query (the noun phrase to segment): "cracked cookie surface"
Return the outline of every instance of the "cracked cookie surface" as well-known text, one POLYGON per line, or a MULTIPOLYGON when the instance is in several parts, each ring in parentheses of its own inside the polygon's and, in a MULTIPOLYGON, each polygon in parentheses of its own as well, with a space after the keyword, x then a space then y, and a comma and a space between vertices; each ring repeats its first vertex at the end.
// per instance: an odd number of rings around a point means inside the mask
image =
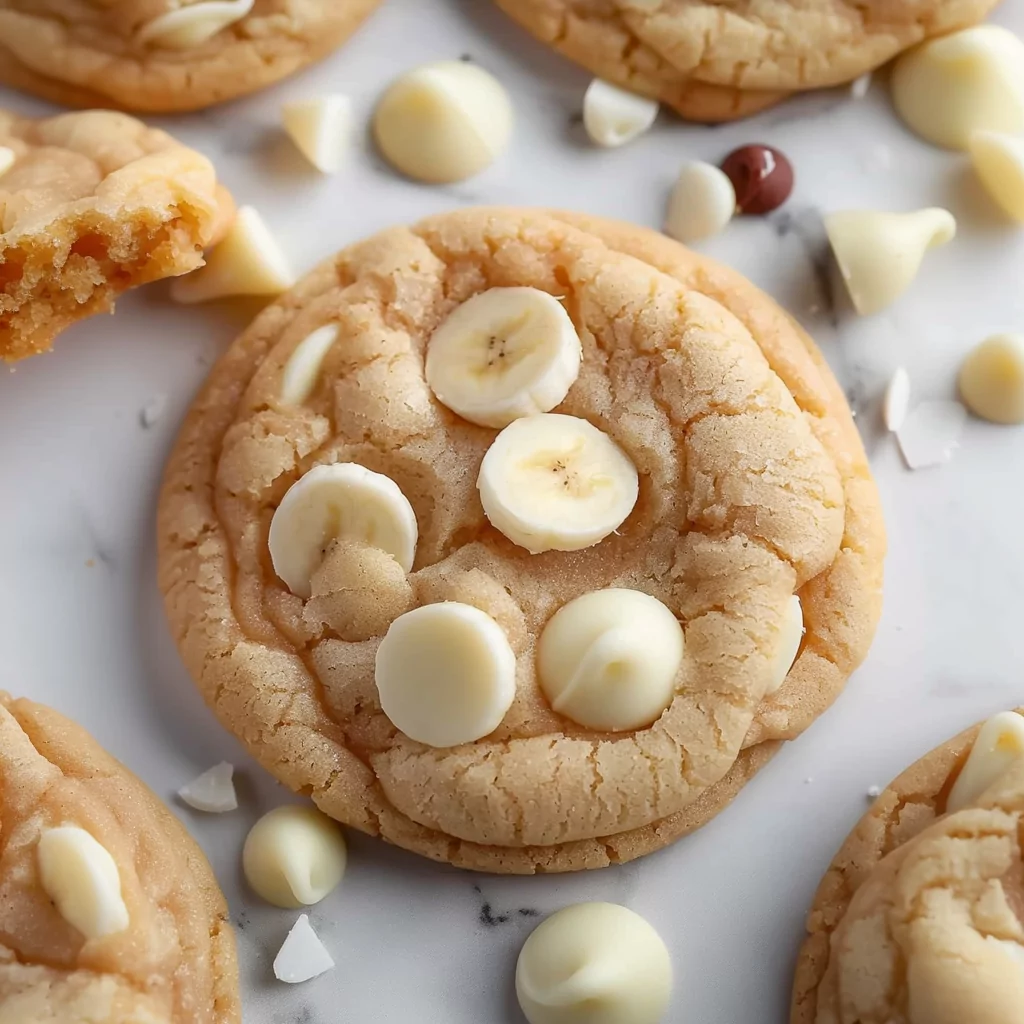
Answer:
POLYGON ((729 0, 725 3, 708 0, 496 0, 499 6, 540 39, 599 76, 634 91, 657 98, 691 120, 717 122, 747 116, 774 104, 792 92, 843 84, 880 65, 919 41, 979 22, 999 0, 872 0, 866 3, 837 0, 729 0))
POLYGON ((163 112, 195 110, 259 90, 320 59, 342 44, 371 11, 379 0, 256 0, 251 11, 207 40, 183 49, 169 49, 141 43, 137 36, 144 26, 170 11, 186 5, 175 0, 0 0, 0 81, 55 102, 73 106, 117 107, 132 111, 163 112))
POLYGON ((13 151, 15 162, 0 178, 0 360, 13 361, 45 351, 62 329, 87 316, 112 310, 115 298, 130 287, 193 270, 203 263, 202 249, 217 240, 234 211, 230 196, 217 185, 214 168, 207 158, 127 115, 105 111, 86 111, 31 121, 0 110, 0 145, 13 151))
POLYGON ((716 814, 779 746, 824 711, 867 650, 879 610, 884 537, 873 483, 844 399, 813 346, 778 307, 739 276, 643 229, 571 215, 496 209, 447 214, 355 245, 319 268, 263 313, 219 362, 187 419, 167 469, 159 513, 160 581, 173 631, 188 667, 219 717, 277 777, 341 820, 427 856, 480 870, 523 872, 601 867, 655 850, 716 814), (585 551, 530 556, 488 525, 475 489, 476 470, 496 431, 469 424, 436 403, 424 380, 423 354, 431 332, 452 308, 487 287, 531 285, 561 297, 583 340, 583 370, 558 411, 590 420, 622 446, 640 471, 640 499, 619 532, 585 551), (587 731, 550 710, 536 681, 536 637, 555 610, 584 592, 615 585, 646 591, 666 603, 683 623, 687 648, 672 704, 650 728, 612 735, 587 731), (427 748, 400 734, 380 711, 373 670, 376 647, 392 618, 412 605, 447 600, 476 605, 501 624, 517 657, 516 700, 499 728, 481 741, 450 749, 427 748), (311 466, 349 460, 394 478, 413 505, 421 531, 416 561, 408 577, 380 552, 328 551, 305 603, 274 577, 267 549, 269 521, 288 486, 311 466), (328 321, 340 327, 316 389, 301 408, 280 402, 282 367, 299 342, 328 321), (764 697, 784 602, 799 592, 808 634, 786 682, 772 697, 764 697))
POLYGON ((78 726, 48 708, 0 693, 0 1020, 23 1024, 238 1024, 241 1019, 234 943, 225 902, 204 856, 182 826, 157 797, 78 726), (42 888, 36 853, 41 833, 67 824, 87 831, 109 852, 119 871, 122 897, 130 915, 127 930, 88 940, 63 918, 42 888))

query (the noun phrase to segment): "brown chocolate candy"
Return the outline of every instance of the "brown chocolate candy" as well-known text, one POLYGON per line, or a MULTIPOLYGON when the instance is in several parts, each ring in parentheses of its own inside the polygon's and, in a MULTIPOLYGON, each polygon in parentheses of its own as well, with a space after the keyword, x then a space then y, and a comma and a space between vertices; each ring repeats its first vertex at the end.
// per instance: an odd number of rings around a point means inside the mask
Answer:
POLYGON ((794 183, 794 172, 788 158, 775 148, 760 144, 751 144, 739 148, 729 154, 720 167, 734 185, 738 211, 745 214, 766 214, 778 208, 787 200, 792 191, 794 183))

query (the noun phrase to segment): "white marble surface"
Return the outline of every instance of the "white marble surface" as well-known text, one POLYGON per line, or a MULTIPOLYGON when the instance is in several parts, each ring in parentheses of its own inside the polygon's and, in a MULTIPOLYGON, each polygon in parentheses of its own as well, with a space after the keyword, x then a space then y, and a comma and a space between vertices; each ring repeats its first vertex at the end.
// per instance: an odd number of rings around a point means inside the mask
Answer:
MULTIPOLYGON (((891 542, 884 617, 870 658, 833 709, 764 771, 724 815, 696 835, 640 863, 583 876, 501 879, 460 874, 352 835, 350 869, 341 889, 311 913, 338 966, 318 980, 294 988, 275 983, 269 965, 295 914, 259 905, 240 882, 242 837, 257 813, 287 797, 208 715, 179 662, 165 625, 154 579, 153 516, 161 466, 185 409, 211 363, 244 323, 247 311, 235 306, 177 309, 160 285, 122 301, 115 319, 98 318, 65 333, 52 356, 30 360, 0 380, 0 686, 53 704, 84 724, 159 793, 169 798, 179 785, 223 757, 241 766, 242 810, 215 818, 175 808, 208 852, 230 901, 238 933, 247 1024, 354 1022, 519 1022, 512 986, 514 958, 536 915, 588 897, 625 902, 650 919, 667 939, 678 971, 670 1022, 782 1024, 804 912, 831 854, 868 803, 866 792, 938 742, 985 715, 1024 699, 1022 608, 1024 431, 971 422, 950 465, 910 474, 877 424, 879 392, 897 364, 908 367, 917 398, 950 396, 957 363, 967 348, 993 330, 1024 330, 1024 233, 1001 221, 957 156, 938 152, 909 136, 891 114, 883 81, 857 102, 842 90, 794 101, 751 121, 718 129, 683 125, 665 115, 652 132, 624 150, 605 152, 586 147, 577 116, 587 76, 535 44, 482 0, 390 0, 348 47, 316 69, 256 98, 165 124, 211 155, 240 200, 259 206, 298 269, 378 228, 465 203, 523 203, 578 208, 658 227, 679 161, 696 156, 716 161, 738 143, 768 141, 791 155, 799 181, 789 206, 769 219, 738 221, 705 249, 738 267, 784 302, 815 334, 854 400, 883 494, 891 542), (281 101, 329 89, 349 92, 362 123, 385 82, 412 63, 470 54, 508 84, 519 116, 514 144, 502 163, 465 185, 429 189, 396 178, 361 140, 345 173, 325 180, 308 171, 279 135, 277 113, 281 101), (857 205, 897 209, 944 204, 958 216, 961 234, 951 246, 932 254, 912 293, 885 315, 861 322, 829 294, 819 212, 857 205), (164 414, 147 430, 139 422, 142 407, 165 396, 164 414)), ((1024 1, 1006 0, 996 19, 1024 33, 1024 1)), ((0 89, 0 102, 30 113, 48 108, 0 89)))

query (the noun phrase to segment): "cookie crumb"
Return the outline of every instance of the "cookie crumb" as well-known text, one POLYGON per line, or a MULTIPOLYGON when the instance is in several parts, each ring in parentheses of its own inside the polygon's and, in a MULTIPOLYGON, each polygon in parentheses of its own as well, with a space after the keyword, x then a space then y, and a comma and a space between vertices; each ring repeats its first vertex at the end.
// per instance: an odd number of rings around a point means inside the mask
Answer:
POLYGON ((813 777, 808 776, 804 780, 804 784, 812 784, 814 781, 813 777))
POLYGON ((149 429, 157 423, 162 417, 166 409, 168 399, 165 394, 158 394, 149 400, 141 409, 139 415, 139 419, 141 426, 145 429, 149 429))
POLYGON ((877 785, 871 785, 866 792, 867 797, 873 800, 880 796, 882 791, 881 787, 877 785))

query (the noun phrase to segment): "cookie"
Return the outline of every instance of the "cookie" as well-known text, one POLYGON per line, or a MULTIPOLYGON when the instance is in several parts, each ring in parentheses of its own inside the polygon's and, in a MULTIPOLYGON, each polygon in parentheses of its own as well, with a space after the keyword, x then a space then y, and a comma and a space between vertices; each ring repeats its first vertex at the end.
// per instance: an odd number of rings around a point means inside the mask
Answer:
POLYGON ((750 116, 795 92, 841 84, 875 68, 919 41, 979 22, 999 0, 875 0, 867 5, 846 0, 810 0, 806 2, 675 0, 496 0, 499 6, 534 35, 600 77, 664 102, 686 119, 713 123, 750 116))
MULTIPOLYGON (((1016 916, 1022 904, 1024 869, 1018 835, 1024 810, 1024 759, 1019 758, 1024 719, 1005 713, 964 732, 921 758, 885 789, 846 840, 819 886, 807 923, 808 934, 797 964, 791 1015, 792 1024, 852 1024, 864 1020, 970 1020, 982 1024, 1013 1019, 1014 1015, 985 1014, 998 1005, 987 1000, 1002 971, 987 962, 987 935, 1024 944, 1024 928, 1016 916), (982 780, 967 779, 969 758, 983 728, 1004 727, 1006 718, 1016 734, 1012 741, 1018 756, 1008 760, 1005 774, 971 771, 982 780), (923 990, 943 1000, 955 1011, 951 1017, 924 1013, 923 990), (907 1016, 907 996, 919 1001, 921 1016, 907 1016), (971 965, 967 979, 956 968, 958 960, 971 965), (973 990, 974 980, 982 981, 988 993, 973 990), (894 976, 905 980, 893 986, 894 976)), ((997 752, 1001 744, 980 742, 978 758, 984 749, 997 752)), ((1017 985, 1017 1013, 1024 986, 1017 985)))
MULTIPOLYGON (((650 853, 715 816, 774 752, 826 709, 868 649, 879 613, 884 536, 876 491, 844 398, 813 344, 773 302, 738 275, 644 229, 580 216, 512 209, 477 209, 444 215, 361 242, 319 267, 258 317, 217 365, 187 418, 166 471, 159 511, 159 578, 170 622, 184 660, 218 717, 274 775, 339 820, 437 860, 479 870, 520 873, 600 867, 650 853), (494 497, 476 486, 485 455, 500 449, 498 427, 475 425, 481 410, 456 414, 436 399, 427 382, 426 344, 453 312, 501 288, 544 292, 581 338, 578 374, 560 402, 548 396, 543 415, 585 424, 636 467, 636 504, 617 529, 565 551, 535 546, 483 505, 494 497), (668 706, 643 727, 587 726, 577 698, 556 709, 537 667, 539 641, 554 614, 582 596, 615 588, 643 591, 664 604, 684 627, 683 653, 668 706), (487 713, 468 721, 470 701, 433 726, 478 730, 497 707, 499 724, 475 740, 411 739, 382 710, 381 694, 411 733, 421 729, 399 679, 377 692, 409 611, 442 602, 483 614, 508 650, 472 678, 501 683, 481 697, 487 713), (304 507, 292 485, 338 486, 335 464, 353 464, 340 475, 362 475, 367 503, 384 503, 398 517, 369 544, 292 534, 287 550, 269 531, 304 507), (776 658, 794 593, 801 599, 806 634, 784 683, 776 658), (509 656, 516 666, 506 705, 497 704, 509 656), (377 658, 385 633, 391 650, 377 658)), ((500 436, 533 420, 519 410, 500 436)))
MULTIPOLYGON (((76 107, 111 107, 140 112, 172 112, 196 110, 259 90, 321 59, 343 43, 377 4, 377 0, 231 0, 237 11, 203 25, 158 22, 183 6, 173 0, 55 0, 41 5, 35 0, 0 0, 0 82, 58 103, 76 107)), ((226 8, 227 4, 200 0, 193 5, 226 8)))
POLYGON ((235 946, 225 902, 204 856, 182 826, 157 797, 78 726, 46 707, 0 693, 0 1018, 6 1021, 102 1021, 106 1024, 236 1024, 241 1021, 235 946))
POLYGON ((14 361, 49 349, 55 336, 72 323, 96 313, 112 311, 115 298, 128 288, 165 277, 183 274, 203 264, 202 250, 225 232, 234 208, 229 195, 217 185, 214 169, 207 158, 127 115, 103 111, 86 111, 33 121, 0 111, 0 147, 13 153, 13 164, 0 177, 0 359, 14 361))

